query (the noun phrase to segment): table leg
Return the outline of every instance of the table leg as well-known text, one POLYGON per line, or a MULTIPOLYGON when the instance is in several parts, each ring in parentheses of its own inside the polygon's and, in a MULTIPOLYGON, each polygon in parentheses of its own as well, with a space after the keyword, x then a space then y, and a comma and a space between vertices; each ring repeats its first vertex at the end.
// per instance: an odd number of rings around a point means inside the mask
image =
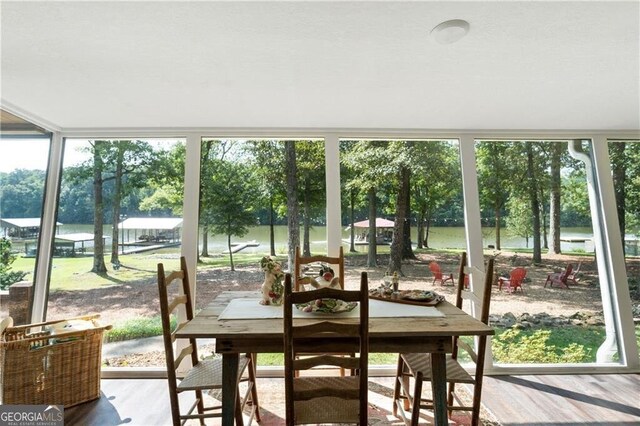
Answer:
POLYGON ((432 388, 434 408, 434 425, 445 426, 448 424, 446 395, 446 353, 431 353, 432 382, 432 388))
POLYGON ((222 426, 233 426, 234 424, 237 383, 237 374, 239 362, 239 353, 223 353, 222 376, 222 426))

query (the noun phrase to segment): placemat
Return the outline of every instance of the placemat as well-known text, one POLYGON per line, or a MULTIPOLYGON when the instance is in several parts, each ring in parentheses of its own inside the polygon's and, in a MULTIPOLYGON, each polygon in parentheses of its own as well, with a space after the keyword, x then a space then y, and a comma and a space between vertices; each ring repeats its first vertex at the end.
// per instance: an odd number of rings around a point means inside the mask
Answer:
MULTIPOLYGON (((262 305, 259 303, 260 299, 243 298, 241 299, 233 299, 219 316, 217 320, 244 319, 274 319, 283 318, 283 311, 282 306, 262 305)), ((444 314, 433 307, 424 306, 406 305, 377 300, 369 300, 369 318, 376 318, 401 317, 444 317, 444 314)), ((349 312, 334 314, 303 312, 296 309, 293 312, 294 318, 310 318, 331 317, 350 318, 359 316, 359 306, 349 312)))

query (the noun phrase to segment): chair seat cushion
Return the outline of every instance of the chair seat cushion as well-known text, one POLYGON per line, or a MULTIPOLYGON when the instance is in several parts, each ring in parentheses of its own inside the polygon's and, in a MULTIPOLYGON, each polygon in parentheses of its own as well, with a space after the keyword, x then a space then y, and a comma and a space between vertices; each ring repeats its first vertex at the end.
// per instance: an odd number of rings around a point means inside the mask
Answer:
MULTIPOLYGON (((222 359, 218 357, 205 359, 201 361, 195 366, 189 370, 185 376, 180 382, 177 387, 179 391, 218 387, 222 387, 222 359)), ((246 368, 249 359, 244 355, 240 355, 239 359, 238 374, 238 381, 246 368)))
POLYGON ((297 401, 294 407, 295 411, 295 420, 297 424, 338 423, 357 423, 359 420, 359 399, 357 398, 359 386, 358 385, 359 377, 355 376, 348 376, 344 377, 299 377, 294 379, 294 392, 315 393, 323 394, 330 389, 348 393, 352 391, 355 398, 349 399, 331 396, 322 396, 302 401, 297 401))
MULTIPOLYGON (((418 372, 422 372, 424 380, 431 380, 432 375, 431 364, 431 358, 430 354, 422 353, 413 353, 409 354, 400 354, 414 376, 417 376, 418 372)), ((449 355, 446 356, 446 376, 447 382, 464 383, 475 383, 474 378, 455 360, 449 355)))

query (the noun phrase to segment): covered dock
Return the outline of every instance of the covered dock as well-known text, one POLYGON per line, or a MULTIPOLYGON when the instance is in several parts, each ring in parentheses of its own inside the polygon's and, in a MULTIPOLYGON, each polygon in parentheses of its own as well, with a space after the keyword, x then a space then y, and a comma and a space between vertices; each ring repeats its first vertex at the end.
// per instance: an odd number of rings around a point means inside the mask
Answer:
MULTIPOLYGON (((0 232, 3 237, 14 239, 37 239, 39 235, 41 224, 41 218, 0 218, 0 232)), ((58 231, 58 227, 62 225, 62 223, 56 222, 56 234, 58 231)))
MULTIPOLYGON (((375 218, 376 236, 376 244, 381 245, 387 245, 391 243, 393 236, 394 221, 382 218, 375 218)), ((353 223, 353 227, 355 228, 356 232, 354 243, 357 245, 366 245, 369 241, 369 219, 353 223)), ((345 229, 350 230, 350 226, 345 229)), ((348 244, 351 241, 347 240, 348 244)))
POLYGON ((121 245, 124 251, 124 246, 172 245, 181 242, 181 230, 184 219, 171 217, 163 218, 127 218, 118 224, 120 232, 121 245))

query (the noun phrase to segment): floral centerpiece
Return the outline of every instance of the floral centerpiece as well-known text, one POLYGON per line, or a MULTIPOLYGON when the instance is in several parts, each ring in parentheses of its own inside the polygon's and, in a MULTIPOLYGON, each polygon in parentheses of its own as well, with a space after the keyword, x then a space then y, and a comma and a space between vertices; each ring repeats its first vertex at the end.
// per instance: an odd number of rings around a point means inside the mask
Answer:
POLYGON ((284 286, 283 285, 284 275, 280 263, 268 256, 266 256, 261 259, 260 264, 261 268, 265 273, 265 280, 262 285, 262 300, 259 302, 264 305, 281 305, 283 301, 284 286))

